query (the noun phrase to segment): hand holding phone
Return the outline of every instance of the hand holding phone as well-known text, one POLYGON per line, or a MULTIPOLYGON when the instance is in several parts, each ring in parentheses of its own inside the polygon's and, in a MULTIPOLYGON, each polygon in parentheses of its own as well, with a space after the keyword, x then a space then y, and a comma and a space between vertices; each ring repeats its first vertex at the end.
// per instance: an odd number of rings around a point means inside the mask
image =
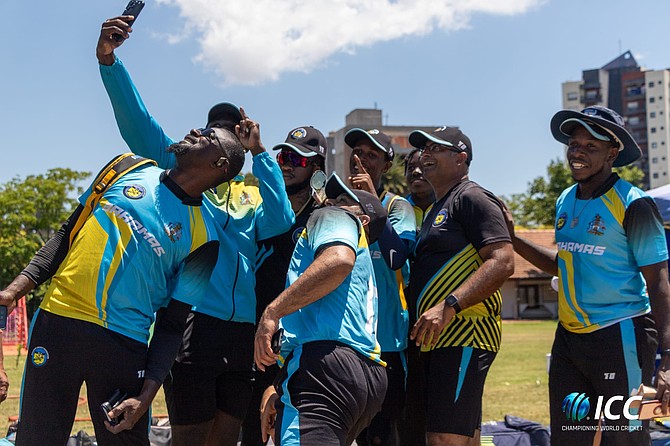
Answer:
MULTIPOLYGON (((121 16, 126 16, 130 15, 134 17, 127 25, 132 26, 143 8, 145 4, 144 1, 138 0, 130 0, 130 1, 123 12, 121 16)), ((112 37, 116 42, 120 42, 124 40, 124 37, 119 34, 114 33, 112 37)))
POLYGON ((280 352, 281 348, 281 339, 284 331, 283 328, 279 328, 273 335, 271 339, 271 348, 273 353, 277 354, 280 352))
POLYGON ((119 389, 116 389, 106 402, 102 403, 100 407, 106 419, 110 425, 114 426, 118 424, 121 420, 117 418, 112 418, 109 416, 109 412, 116 407, 123 401, 127 398, 127 394, 119 389))

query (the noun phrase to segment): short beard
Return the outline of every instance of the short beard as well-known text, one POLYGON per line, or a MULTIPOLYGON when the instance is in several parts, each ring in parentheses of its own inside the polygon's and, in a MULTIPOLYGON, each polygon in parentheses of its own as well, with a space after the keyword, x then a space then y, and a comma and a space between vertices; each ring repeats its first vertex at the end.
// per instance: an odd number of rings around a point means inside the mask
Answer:
POLYGON ((288 185, 285 187, 287 195, 290 196, 295 195, 303 191, 310 186, 310 180, 309 178, 304 181, 298 184, 290 185, 291 186, 288 185))
POLYGON ((166 150, 170 153, 174 153, 175 155, 179 155, 185 153, 190 149, 191 145, 189 144, 183 144, 179 142, 176 142, 168 146, 166 150))

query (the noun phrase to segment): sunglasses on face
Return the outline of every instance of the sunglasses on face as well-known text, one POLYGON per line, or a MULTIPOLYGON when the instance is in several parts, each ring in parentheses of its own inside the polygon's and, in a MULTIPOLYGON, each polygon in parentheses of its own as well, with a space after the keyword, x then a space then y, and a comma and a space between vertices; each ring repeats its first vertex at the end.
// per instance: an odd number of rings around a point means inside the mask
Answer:
POLYGON ((310 162, 308 158, 291 151, 282 151, 277 154, 277 161, 280 166, 289 165, 293 167, 300 167, 304 168, 308 166, 310 162))

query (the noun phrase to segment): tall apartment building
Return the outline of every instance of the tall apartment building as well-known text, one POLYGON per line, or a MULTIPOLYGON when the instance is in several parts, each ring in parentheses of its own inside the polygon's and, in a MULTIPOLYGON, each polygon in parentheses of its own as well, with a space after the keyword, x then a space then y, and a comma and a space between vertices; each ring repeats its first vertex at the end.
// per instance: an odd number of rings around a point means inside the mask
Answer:
POLYGON ((382 109, 355 109, 345 116, 345 126, 339 130, 331 131, 327 137, 328 146, 330 150, 329 155, 326 160, 326 169, 329 174, 334 171, 342 178, 346 178, 350 175, 349 162, 351 154, 351 148, 346 145, 344 141, 344 135, 353 128, 360 128, 365 130, 376 129, 390 136, 397 157, 405 155, 413 148, 409 143, 408 136, 410 132, 417 129, 430 132, 443 125, 425 126, 393 126, 383 125, 383 120, 382 109))
POLYGON ((583 70, 581 80, 562 83, 563 108, 578 110, 591 105, 604 105, 620 113, 624 119, 628 130, 638 143, 643 153, 642 158, 635 163, 645 172, 644 184, 645 188, 653 188, 670 183, 670 128, 669 124, 670 104, 670 69, 646 70, 638 65, 631 52, 627 51, 599 69, 583 70))

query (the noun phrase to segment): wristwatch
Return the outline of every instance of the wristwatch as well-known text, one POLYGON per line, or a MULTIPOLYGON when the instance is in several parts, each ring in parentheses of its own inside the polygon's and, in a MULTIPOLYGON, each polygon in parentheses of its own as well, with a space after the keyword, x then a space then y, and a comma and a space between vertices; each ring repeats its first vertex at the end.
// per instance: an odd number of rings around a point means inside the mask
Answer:
POLYGON ((445 300, 446 304, 447 305, 453 308, 456 314, 460 313, 461 312, 461 308, 458 302, 458 300, 456 296, 452 294, 449 294, 445 300))

